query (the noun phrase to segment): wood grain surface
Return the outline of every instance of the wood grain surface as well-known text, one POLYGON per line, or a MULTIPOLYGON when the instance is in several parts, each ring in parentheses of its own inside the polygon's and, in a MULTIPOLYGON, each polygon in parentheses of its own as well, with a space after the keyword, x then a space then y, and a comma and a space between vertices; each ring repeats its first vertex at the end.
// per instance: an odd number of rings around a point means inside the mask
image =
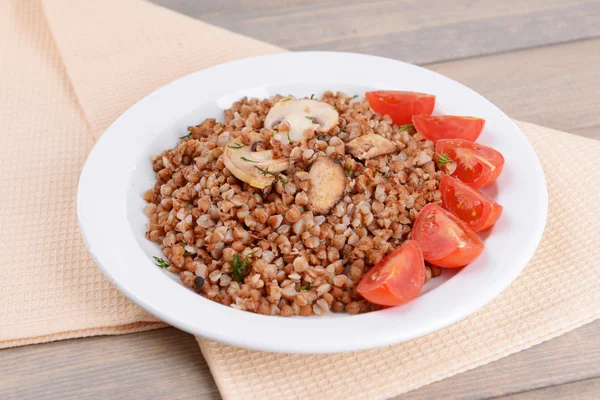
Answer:
POLYGON ((511 117, 560 130, 600 139, 600 39, 590 39, 571 43, 554 45, 532 49, 433 64, 425 66, 463 83, 485 96, 511 117))
POLYGON ((334 50, 360 52, 384 56, 421 64, 507 51, 600 36, 600 3, 596 1, 550 0, 490 0, 478 1, 464 0, 396 1, 392 0, 378 1, 346 0, 324 1, 228 0, 209 3, 190 0, 152 0, 157 3, 213 24, 293 50, 334 50))
MULTIPOLYGON (((310 0, 224 0, 211 2, 188 0, 152 0, 157 4, 222 27, 294 50, 336 50, 369 53, 421 64, 468 85, 489 99, 514 118, 600 139, 600 1, 552 0, 410 1, 310 0)), ((171 328, 122 336, 76 339, 0 351, 0 399, 134 399, 143 398, 216 399, 221 397, 193 336, 171 328)), ((396 399, 476 399, 499 398, 511 400, 564 399, 600 399, 600 320, 579 329, 506 358, 421 388, 396 399)))

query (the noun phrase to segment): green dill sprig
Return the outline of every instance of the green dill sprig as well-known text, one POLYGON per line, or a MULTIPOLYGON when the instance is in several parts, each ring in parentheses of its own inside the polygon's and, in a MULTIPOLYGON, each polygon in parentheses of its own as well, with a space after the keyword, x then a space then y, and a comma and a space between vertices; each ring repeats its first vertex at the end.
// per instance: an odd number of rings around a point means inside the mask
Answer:
POLYGON ((311 94, 310 98, 311 100, 315 98, 313 97, 316 95, 312 94, 311 94))
POLYGON ((182 241, 181 244, 183 248, 184 252, 183 256, 185 257, 189 256, 189 254, 187 250, 186 249, 187 243, 184 241, 182 241))
POLYGON ((183 136, 179 137, 179 139, 185 139, 191 137, 192 133, 192 131, 189 131, 188 134, 183 136))
POLYGON ((252 163, 258 163, 258 161, 251 160, 243 156, 239 158, 241 158, 241 160, 252 163))
POLYGON ((257 252, 255 251, 248 254, 245 258, 241 259, 239 254, 233 254, 233 268, 232 279, 237 282, 242 282, 245 277, 251 272, 252 266, 250 261, 249 256, 257 252))
POLYGON ((286 102, 291 100, 293 99, 289 97, 281 100, 279 101, 281 102, 286 102))
POLYGON ((412 123, 407 124, 401 125, 398 127, 399 131, 408 130, 409 130, 414 127, 414 124, 412 123))
POLYGON ((165 259, 154 256, 153 256, 156 265, 162 269, 165 269, 169 267, 170 265, 165 259))
POLYGON ((298 284, 297 290, 298 292, 302 291, 309 290, 313 287, 312 283, 307 283, 309 284, 301 285, 299 282, 298 284))
POLYGON ((351 98, 355 99, 359 97, 358 94, 356 94, 351 98))
POLYGON ((245 147, 244 145, 228 145, 226 146, 232 149, 239 149, 245 147))
POLYGON ((306 119, 313 120, 313 117, 311 116, 307 116, 309 115, 305 116, 306 119))
POLYGON ((451 159, 447 153, 441 154, 436 152, 436 153, 434 154, 438 156, 437 165, 441 168, 442 168, 449 162, 453 162, 455 161, 451 159))
POLYGON ((275 172, 275 173, 268 171, 268 167, 265 169, 259 168, 261 167, 256 166, 256 168, 260 171, 263 176, 270 175, 274 176, 276 178, 284 184, 284 185, 287 184, 287 180, 280 175, 280 174, 275 172))
POLYGON ((347 166, 346 169, 346 175, 349 177, 351 177, 352 173, 352 166, 347 166))

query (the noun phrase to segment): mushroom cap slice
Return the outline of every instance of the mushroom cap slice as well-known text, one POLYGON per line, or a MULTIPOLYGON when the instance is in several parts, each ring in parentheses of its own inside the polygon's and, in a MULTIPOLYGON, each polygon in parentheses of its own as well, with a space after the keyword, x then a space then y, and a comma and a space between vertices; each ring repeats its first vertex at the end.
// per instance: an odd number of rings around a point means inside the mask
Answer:
POLYGON ((309 172, 309 179, 310 185, 308 193, 308 200, 309 198, 308 208, 316 214, 327 214, 342 198, 345 192, 346 180, 346 176, 343 168, 339 162, 327 156, 319 156, 313 163, 309 172))
POLYGON ((396 152, 397 148, 393 142, 377 134, 366 134, 368 135, 361 136, 353 140, 346 144, 346 148, 350 154, 358 159, 363 160, 396 152))
POLYGON ((327 132, 337 125, 339 118, 338 112, 330 105, 326 103, 308 99, 296 100, 288 97, 281 100, 272 107, 266 117, 264 124, 265 128, 272 129, 278 124, 283 121, 287 121, 290 126, 289 135, 280 134, 277 139, 284 143, 288 143, 288 136, 290 141, 300 141, 304 136, 304 131, 313 126, 318 126, 317 130, 321 132, 327 132))
POLYGON ((261 141, 260 136, 254 133, 251 136, 251 141, 249 145, 244 145, 240 137, 229 142, 226 146, 223 155, 223 160, 226 168, 237 178, 249 184, 254 187, 262 189, 272 184, 278 173, 287 169, 289 165, 288 160, 283 158, 279 159, 273 159, 272 150, 253 151, 261 141))

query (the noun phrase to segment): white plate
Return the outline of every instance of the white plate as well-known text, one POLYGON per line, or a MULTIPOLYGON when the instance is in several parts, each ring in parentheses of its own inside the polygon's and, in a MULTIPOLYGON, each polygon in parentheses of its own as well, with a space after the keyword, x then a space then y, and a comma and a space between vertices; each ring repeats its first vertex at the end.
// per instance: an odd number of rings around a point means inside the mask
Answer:
POLYGON ((325 52, 297 52, 265 56, 232 62, 190 74, 159 89, 132 106, 107 129, 90 154, 81 175, 78 191, 78 215, 81 232, 94 260, 114 285, 135 303, 162 320, 188 332, 233 345, 267 351, 298 353, 326 353, 359 350, 387 345, 419 337, 454 323, 479 309, 504 290, 517 276, 532 256, 541 238, 547 214, 547 188, 542 169, 536 155, 524 136, 512 121, 490 102, 470 89, 446 77, 416 66, 384 58, 357 54, 325 52), (159 247, 145 239, 144 192, 154 184, 154 176, 149 157, 175 145, 188 126, 196 124, 209 117, 222 118, 222 111, 243 96, 265 98, 279 93, 303 96, 330 90, 362 95, 373 89, 395 89, 431 93, 437 96, 435 113, 481 116, 487 121, 479 142, 497 149, 505 156, 505 167, 497 183, 487 190, 504 208, 504 214, 485 239, 486 249, 475 262, 457 273, 446 273, 427 284, 423 295, 407 305, 355 316, 339 314, 322 317, 301 317, 289 318, 266 316, 236 310, 208 300, 184 287, 177 278, 155 266, 151 256, 162 256, 159 247))

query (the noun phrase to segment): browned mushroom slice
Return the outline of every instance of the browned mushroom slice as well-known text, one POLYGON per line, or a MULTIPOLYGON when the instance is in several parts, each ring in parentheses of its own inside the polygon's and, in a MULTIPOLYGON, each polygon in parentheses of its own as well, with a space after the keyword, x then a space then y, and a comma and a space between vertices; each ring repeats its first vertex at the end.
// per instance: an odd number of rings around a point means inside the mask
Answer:
POLYGON ((283 121, 287 121, 290 126, 289 135, 283 135, 278 134, 274 137, 284 143, 300 141, 304 136, 305 130, 314 126, 319 132, 327 132, 337 125, 339 118, 338 112, 330 104, 308 99, 296 100, 288 97, 281 100, 271 108, 265 119, 264 126, 268 129, 273 129, 275 126, 283 121))
POLYGON ((257 150, 263 146, 259 136, 253 133, 251 136, 251 142, 246 146, 239 137, 233 140, 227 144, 223 154, 223 160, 226 168, 237 178, 248 183, 252 186, 261 189, 273 183, 279 173, 287 169, 289 165, 288 159, 273 159, 272 150, 257 150))
POLYGON ((309 177, 310 187, 308 193, 309 202, 307 207, 316 214, 326 214, 340 201, 344 194, 346 182, 346 176, 342 167, 336 160, 326 156, 321 156, 314 161, 309 172, 309 177))
POLYGON ((347 143, 346 147, 351 155, 361 160, 368 159, 387 154, 393 153, 397 151, 396 145, 391 141, 377 134, 366 134, 368 135, 361 136, 347 143))

